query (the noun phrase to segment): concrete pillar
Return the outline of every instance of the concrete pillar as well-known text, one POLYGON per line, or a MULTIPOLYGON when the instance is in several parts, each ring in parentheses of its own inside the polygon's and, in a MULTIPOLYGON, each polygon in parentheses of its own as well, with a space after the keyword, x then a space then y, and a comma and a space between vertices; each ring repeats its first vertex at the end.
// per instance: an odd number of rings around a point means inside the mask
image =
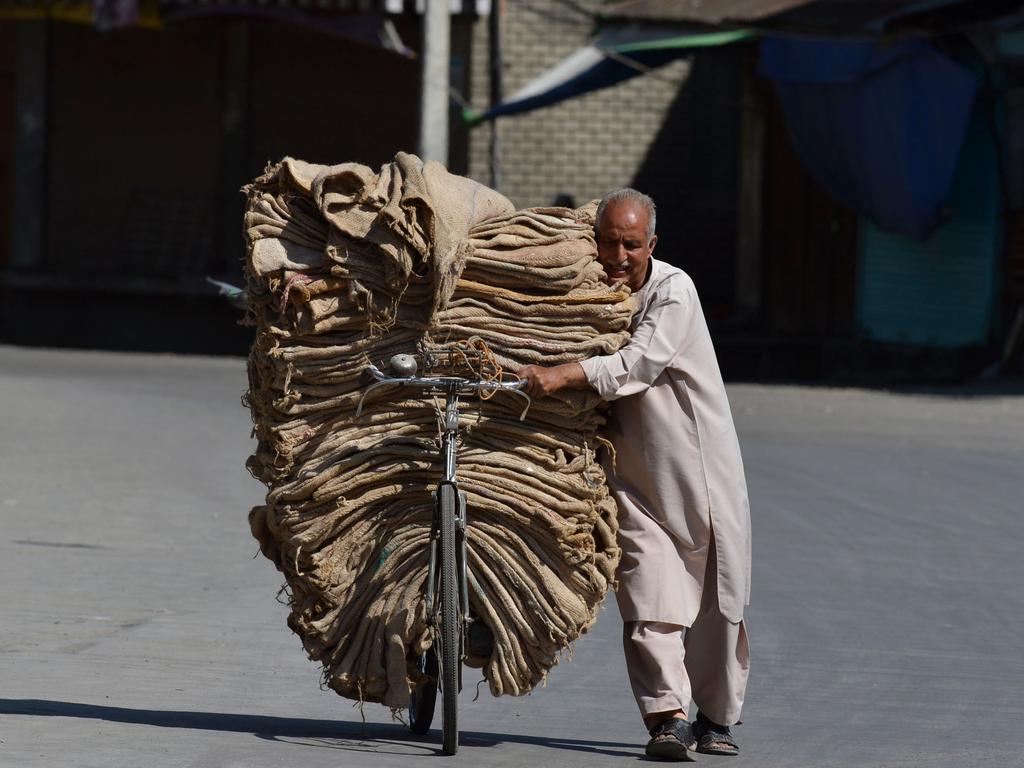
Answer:
POLYGON ((448 164, 448 132, 450 76, 450 29, 449 0, 426 0, 424 19, 419 147, 419 154, 424 161, 433 160, 448 164))

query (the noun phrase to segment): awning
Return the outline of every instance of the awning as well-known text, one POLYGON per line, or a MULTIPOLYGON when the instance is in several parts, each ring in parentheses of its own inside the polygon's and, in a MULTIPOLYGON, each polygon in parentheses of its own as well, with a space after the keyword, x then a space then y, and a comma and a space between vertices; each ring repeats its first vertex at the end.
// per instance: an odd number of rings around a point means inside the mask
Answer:
POLYGON ((601 8, 598 13, 602 19, 715 25, 730 24, 748 25, 753 22, 808 4, 814 0, 697 0, 693 2, 680 2, 676 0, 619 0, 601 8))
MULTIPOLYGON (((415 57, 414 53, 399 40, 390 19, 402 15, 423 15, 424 0, 0 0, 0 19, 28 20, 49 18, 58 21, 91 25, 103 31, 129 27, 160 29, 164 23, 202 17, 256 18, 314 28, 324 33, 372 46, 381 47, 407 57, 415 57)), ((472 18, 490 13, 490 0, 449 0, 451 15, 472 18)))
POLYGON ((636 26, 619 28, 605 33, 529 83, 501 104, 484 112, 464 111, 464 119, 471 124, 477 124, 497 117, 519 114, 614 85, 690 55, 698 49, 729 44, 752 37, 753 33, 747 29, 683 35, 636 26))
POLYGON ((709 26, 754 28, 760 31, 823 38, 921 37, 963 31, 1021 16, 1021 3, 1017 0, 993 0, 983 3, 972 0, 688 0, 619 0, 602 7, 598 13, 604 29, 620 23, 652 23, 681 32, 700 30, 709 26))
POLYGON ((602 7, 598 15, 602 31, 600 36, 524 86, 501 104, 483 111, 464 110, 463 117, 471 126, 494 118, 527 112, 617 84, 690 55, 697 49, 728 44, 777 31, 822 39, 858 37, 862 39, 903 33, 913 39, 929 29, 943 32, 951 26, 976 24, 1006 17, 1020 4, 999 0, 989 4, 970 3, 959 0, 787 0, 621 0, 602 7))

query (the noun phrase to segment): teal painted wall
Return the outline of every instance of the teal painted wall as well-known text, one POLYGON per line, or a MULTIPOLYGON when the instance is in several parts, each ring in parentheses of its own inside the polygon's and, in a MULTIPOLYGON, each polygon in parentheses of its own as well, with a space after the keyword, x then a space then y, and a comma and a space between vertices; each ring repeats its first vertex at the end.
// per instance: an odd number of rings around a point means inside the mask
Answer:
POLYGON ((1012 31, 1002 32, 997 34, 997 51, 1000 55, 1010 57, 1020 57, 1024 56, 1024 30, 1016 30, 1012 31))
POLYGON ((862 220, 858 272, 858 325, 868 340, 917 346, 951 348, 985 344, 990 340, 997 312, 1001 234, 1001 199, 999 179, 998 155, 987 118, 977 109, 963 145, 949 203, 952 215, 924 242, 881 230, 866 220, 862 220))

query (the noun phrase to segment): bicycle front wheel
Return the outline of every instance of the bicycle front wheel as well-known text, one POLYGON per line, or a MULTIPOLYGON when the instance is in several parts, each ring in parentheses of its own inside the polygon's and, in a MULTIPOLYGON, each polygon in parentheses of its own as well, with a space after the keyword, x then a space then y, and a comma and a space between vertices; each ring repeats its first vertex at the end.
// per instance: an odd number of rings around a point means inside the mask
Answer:
POLYGON ((447 755, 454 755, 458 748, 458 722, 457 709, 459 689, 459 669, 461 662, 461 615, 459 601, 458 567, 456 557, 456 493, 453 485, 441 484, 438 489, 440 532, 440 582, 441 610, 439 639, 441 643, 440 651, 443 730, 442 752, 447 755))

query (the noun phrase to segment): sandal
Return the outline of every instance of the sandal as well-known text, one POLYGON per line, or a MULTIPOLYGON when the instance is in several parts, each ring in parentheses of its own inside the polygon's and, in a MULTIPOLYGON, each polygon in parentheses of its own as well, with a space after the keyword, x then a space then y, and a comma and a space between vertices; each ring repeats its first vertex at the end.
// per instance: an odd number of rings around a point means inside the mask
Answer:
POLYGON ((650 729, 651 738, 645 749, 645 754, 649 757, 661 760, 678 761, 693 761, 688 751, 694 748, 696 744, 693 731, 689 723, 685 719, 671 718, 660 723, 650 729))
POLYGON ((739 747, 728 726, 724 726, 713 722, 702 713, 698 712, 692 728, 694 736, 697 742, 696 751, 705 754, 736 756, 739 752, 739 747))

